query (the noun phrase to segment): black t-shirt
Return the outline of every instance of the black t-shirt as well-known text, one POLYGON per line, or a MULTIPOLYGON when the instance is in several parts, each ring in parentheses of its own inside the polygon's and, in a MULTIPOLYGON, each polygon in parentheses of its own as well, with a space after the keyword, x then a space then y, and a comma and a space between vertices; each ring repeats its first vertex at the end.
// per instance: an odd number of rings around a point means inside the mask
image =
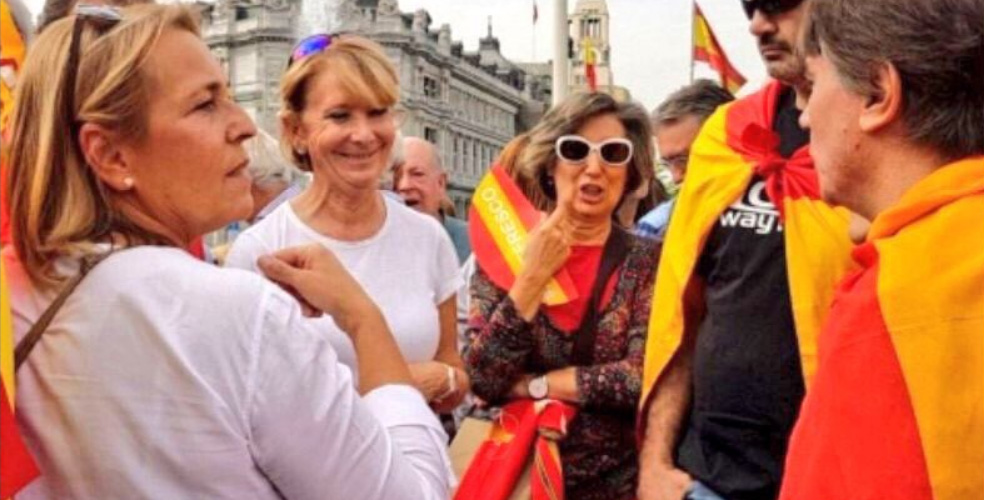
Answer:
MULTIPOLYGON (((693 374, 693 402, 678 452, 678 466, 729 500, 777 498, 788 439, 805 391, 790 299, 782 225, 776 208, 766 193, 764 179, 755 175, 742 198, 724 212, 713 229, 697 265, 696 273, 705 283, 706 316, 699 328, 693 374)), ((781 137, 780 153, 787 158, 808 141, 808 134, 799 128, 794 92, 788 91, 781 97, 773 128, 781 137)))

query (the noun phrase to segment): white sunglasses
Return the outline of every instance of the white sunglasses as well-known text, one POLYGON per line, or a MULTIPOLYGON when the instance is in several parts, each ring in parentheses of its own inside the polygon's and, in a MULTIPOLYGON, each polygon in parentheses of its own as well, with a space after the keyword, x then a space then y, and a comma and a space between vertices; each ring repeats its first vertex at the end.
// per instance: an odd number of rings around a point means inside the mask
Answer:
POLYGON ((623 138, 616 138, 608 139, 599 143, 593 143, 578 135, 566 135, 557 139, 555 146, 556 155, 563 160, 572 163, 584 163, 592 151, 597 151, 601 159, 607 164, 615 166, 624 166, 631 161, 633 153, 633 145, 630 140, 623 138))

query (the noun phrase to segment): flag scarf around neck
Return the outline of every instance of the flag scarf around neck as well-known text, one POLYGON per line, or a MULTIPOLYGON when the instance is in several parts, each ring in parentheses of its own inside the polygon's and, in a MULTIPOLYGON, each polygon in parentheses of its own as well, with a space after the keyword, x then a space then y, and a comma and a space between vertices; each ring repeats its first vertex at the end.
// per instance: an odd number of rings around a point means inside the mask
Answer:
POLYGON ((9 497, 32 481, 39 473, 36 464, 22 441, 13 412, 14 402, 14 342, 8 285, 2 262, 0 262, 0 375, 0 438, 0 499, 9 497))
MULTIPOLYGON (((502 167, 494 166, 478 185, 472 199, 469 221, 469 235, 478 265, 498 287, 507 290, 511 288, 523 264, 523 254, 528 243, 529 234, 542 218, 542 213, 537 211, 502 167)), ((574 284, 566 268, 561 268, 548 285, 543 301, 545 305, 552 306, 565 304, 579 297, 574 284)))
POLYGON ((719 74, 722 86, 734 95, 747 82, 744 77, 731 63, 710 27, 709 23, 700 8, 695 1, 693 16, 693 40, 692 57, 693 61, 704 61, 719 74))
MULTIPOLYGON (((692 292, 695 267, 713 227, 728 207, 741 198, 756 172, 766 179, 766 189, 782 218, 792 310, 806 384, 816 369, 817 336, 837 283, 851 267, 847 210, 833 208, 819 199, 816 176, 807 145, 786 161, 777 152, 778 141, 771 129, 779 98, 785 87, 773 80, 757 93, 722 107, 706 122, 693 145, 687 174, 669 226, 660 261, 655 288, 646 349, 641 410, 645 416, 654 385, 681 344, 686 322, 697 316, 686 296, 692 292)), ((643 416, 639 421, 642 432, 647 419, 643 416)))
POLYGON ((531 500, 564 500, 564 485, 561 460, 557 443, 566 436, 568 424, 576 414, 576 408, 561 401, 522 399, 506 404, 490 430, 489 436, 476 452, 463 477, 454 498, 458 500, 506 500, 510 498, 532 455, 530 482, 531 500))
POLYGON ((842 283, 820 339, 820 366, 791 439, 782 496, 782 500, 815 500, 835 498, 877 498, 883 500, 956 500, 984 498, 984 221, 984 157, 974 157, 945 166, 919 182, 894 207, 875 218, 866 243, 855 249, 854 256, 862 268, 842 283))

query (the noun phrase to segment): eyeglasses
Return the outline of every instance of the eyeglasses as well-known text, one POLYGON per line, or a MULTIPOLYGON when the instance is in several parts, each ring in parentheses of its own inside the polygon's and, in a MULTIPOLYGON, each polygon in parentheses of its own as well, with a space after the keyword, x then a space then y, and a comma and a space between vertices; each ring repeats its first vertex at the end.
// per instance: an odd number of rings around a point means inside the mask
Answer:
POLYGON ((614 166, 624 166, 631 160, 633 152, 633 143, 627 139, 621 138, 608 139, 599 143, 593 143, 580 136, 574 135, 566 135, 557 139, 555 146, 556 153, 562 160, 572 163, 584 163, 592 151, 597 151, 604 162, 614 166))
POLYGON ((326 34, 322 33, 309 36, 303 39, 296 44, 292 50, 288 62, 288 68, 296 62, 307 57, 324 51, 331 46, 333 41, 343 34, 326 34))
POLYGON ((75 17, 66 68, 66 80, 63 90, 63 101, 65 109, 65 114, 71 127, 73 145, 78 135, 79 126, 76 119, 74 109, 75 91, 80 55, 81 35, 85 22, 91 22, 102 30, 102 34, 114 27, 123 19, 121 11, 114 6, 79 3, 74 10, 75 17))
POLYGON ((657 164, 660 168, 669 169, 674 168, 680 170, 685 170, 687 166, 689 158, 689 152, 669 157, 658 157, 657 164))
POLYGON ((742 6, 746 15, 749 20, 753 18, 756 10, 760 10, 765 15, 770 16, 786 12, 796 8, 804 1, 802 0, 742 0, 742 6))

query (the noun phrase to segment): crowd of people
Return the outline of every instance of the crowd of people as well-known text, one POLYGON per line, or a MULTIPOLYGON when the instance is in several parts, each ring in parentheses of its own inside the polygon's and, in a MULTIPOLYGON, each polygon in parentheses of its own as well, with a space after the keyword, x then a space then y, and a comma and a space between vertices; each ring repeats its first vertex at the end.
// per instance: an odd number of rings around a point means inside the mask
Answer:
POLYGON ((539 214, 514 275, 504 279, 473 248, 478 242, 447 197, 447 173, 433 143, 399 134, 399 74, 378 44, 355 34, 315 34, 297 43, 281 77, 279 135, 262 133, 231 97, 223 70, 202 39, 192 6, 149 2, 80 3, 50 0, 18 76, 11 119, 4 131, 5 213, 13 234, 1 253, 16 340, 16 426, 41 473, 17 498, 452 498, 459 483, 448 450, 465 417, 496 420, 515 402, 561 403, 570 413, 551 434, 560 468, 554 472, 530 446, 532 474, 560 480, 558 491, 533 488, 535 498, 675 500, 984 499, 984 136, 984 0, 740 0, 771 80, 739 100, 711 81, 699 80, 674 93, 652 111, 598 92, 572 94, 506 146, 495 163, 539 214), (203 236, 237 221, 250 224, 214 261, 193 255, 203 236), (561 273, 569 277, 572 301, 547 304, 548 289, 561 273), (679 192, 672 198, 654 173, 666 168, 679 192))

